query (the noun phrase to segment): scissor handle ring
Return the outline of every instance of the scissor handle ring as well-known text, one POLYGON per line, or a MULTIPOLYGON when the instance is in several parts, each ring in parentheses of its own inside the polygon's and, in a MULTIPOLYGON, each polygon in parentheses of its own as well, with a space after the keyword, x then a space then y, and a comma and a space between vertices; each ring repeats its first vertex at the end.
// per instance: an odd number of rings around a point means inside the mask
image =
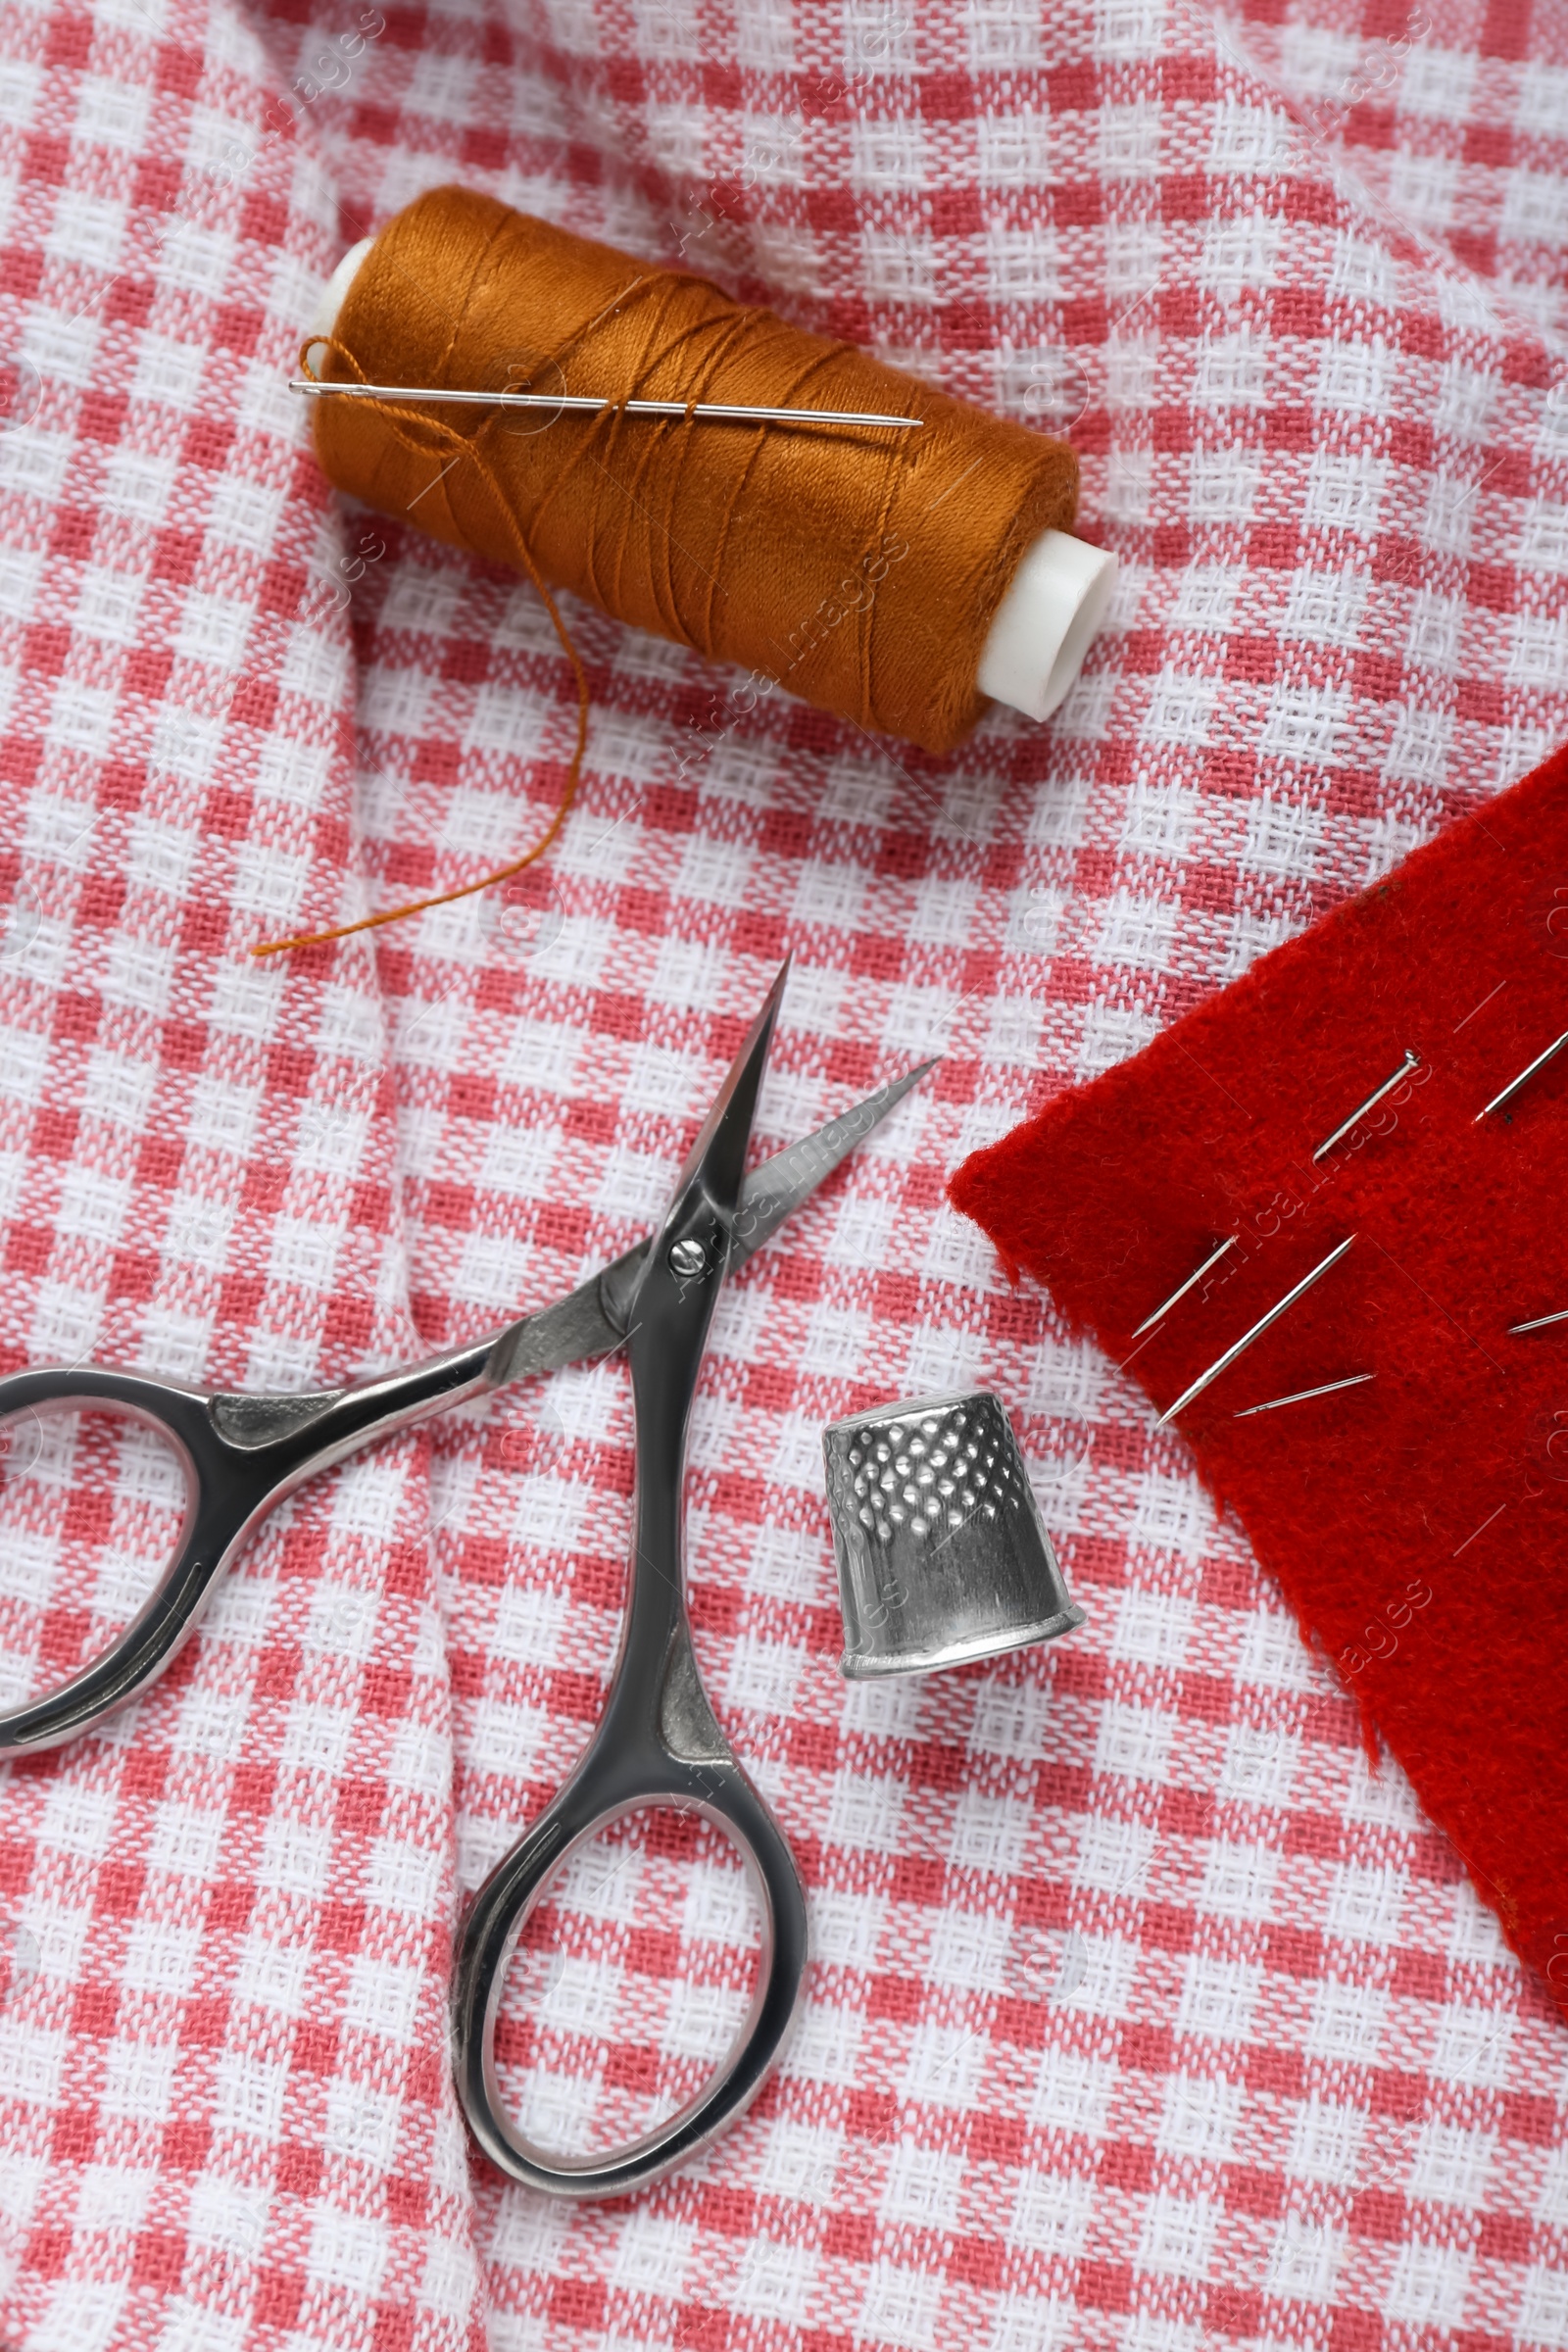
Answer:
POLYGON ((453 1985, 455 2068, 458 2091, 474 2137, 493 2163, 514 2180, 562 2198, 594 2199, 629 2194, 657 2180, 718 2134, 755 2098, 786 2039, 804 1984, 807 1951, 805 1892, 788 1844, 764 1802, 733 1757, 691 1762, 665 1754, 661 1771, 606 1799, 597 1742, 569 1782, 480 1886, 461 1932, 453 1985), (495 2035, 506 1977, 525 1925, 551 1881, 574 1849, 636 1810, 660 1804, 690 1807, 723 1830, 739 1849, 760 1902, 762 1929, 758 1977, 748 2017, 727 2059, 692 2099, 649 2132, 615 2149, 573 2158, 547 2150, 528 2138, 506 2108, 495 2066, 495 2035))
POLYGON ((23 1371, 0 1380, 0 1423, 29 1412, 40 1416, 105 1406, 155 1430, 178 1460, 186 1485, 186 1514, 167 1565, 140 1609, 112 1643, 63 1683, 0 1714, 0 1764, 55 1747, 92 1726, 136 1696, 166 1671, 196 1627, 216 1578, 249 1523, 250 1512, 222 1499, 214 1473, 214 1438, 202 1395, 157 1379, 94 1365, 23 1371))

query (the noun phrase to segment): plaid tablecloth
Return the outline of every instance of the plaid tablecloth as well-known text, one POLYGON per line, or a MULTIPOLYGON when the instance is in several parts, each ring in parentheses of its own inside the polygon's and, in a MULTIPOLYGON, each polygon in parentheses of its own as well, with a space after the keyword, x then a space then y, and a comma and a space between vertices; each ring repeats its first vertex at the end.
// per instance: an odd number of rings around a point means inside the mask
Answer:
MULTIPOLYGON (((283 1388, 353 1377, 481 1331, 570 1285, 656 1213, 703 1104, 786 946, 797 961, 760 1124, 780 1144, 933 1051, 942 1068, 725 1295, 696 1418, 689 1508, 697 1646, 718 1712, 794 1841, 809 1886, 815 1952, 801 2031, 765 2098, 696 2167, 627 2206, 560 2208, 472 2164, 448 2076, 445 1994, 457 1906, 578 1752, 615 1653, 632 1461, 625 1374, 612 1362, 427 1427, 309 1487, 254 1543, 173 1674, 98 1737, 0 1776, 0 2341, 12 2352, 565 2352, 635 2343, 656 2352, 1197 2352, 1200 2346, 1489 2352, 1568 2342, 1568 2042, 1393 1769, 1369 1769, 1353 1713, 1124 1377, 1006 1283, 940 1188, 959 1156, 1152 1031, 1568 735, 1565 18, 1548 0, 1266 0, 1218 25, 1188 0, 514 0, 415 7, 108 0, 92 11, 14 0, 0 21, 3 740, 0 1366, 93 1355, 219 1384, 283 1388), (859 736, 574 609, 596 699, 586 788, 545 880, 295 962, 253 963, 252 942, 462 879, 522 847, 554 800, 572 732, 571 679, 531 591, 329 496, 283 383, 321 280, 343 248, 421 188, 455 177, 766 300, 984 403, 1068 429, 1084 458, 1083 528, 1122 558, 1114 616, 1051 727, 996 715, 947 762, 859 736), (817 1431, 866 1401, 974 1383, 1007 1401, 1088 1628, 1051 1650, 903 1687, 844 1685, 817 1431)), ((632 1832, 577 1868, 514 1981, 506 2054, 514 2098, 560 2138, 621 2134, 703 2075, 745 2007, 750 1928, 744 1883, 717 1841, 673 1823, 632 1832)), ((172 1499, 135 1446, 54 1427, 10 1441, 0 1595, 0 1700, 62 1669, 132 1607, 172 1499)))

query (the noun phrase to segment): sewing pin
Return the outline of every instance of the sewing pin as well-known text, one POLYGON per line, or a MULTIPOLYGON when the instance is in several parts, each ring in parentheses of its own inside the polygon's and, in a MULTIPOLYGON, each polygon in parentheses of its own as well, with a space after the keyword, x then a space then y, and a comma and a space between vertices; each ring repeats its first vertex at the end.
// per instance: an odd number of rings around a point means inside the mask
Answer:
POLYGON ((1341 1379, 1262 1402, 1237 1412, 1233 1417, 1245 1418, 1330 1394, 1374 1380, 1375 1373, 1367 1372, 1341 1379))
POLYGON ((1237 1246, 1238 1237, 1234 1234, 1218 1246, 1197 1270, 1185 1280, 1167 1299, 1140 1324, 1132 1335, 1135 1339, 1153 1328, 1201 1279, 1228 1251, 1237 1246))
POLYGON ((1411 1071, 1420 1066, 1420 1057, 1406 1048, 1403 1060, 1396 1072, 1374 1091, 1315 1151, 1312 1156, 1314 1164, 1321 1161, 1385 1097, 1396 1088, 1411 1071))
POLYGON ((599 396, 384 385, 354 382, 323 382, 304 377, 290 379, 289 389, 307 396, 598 413, 612 410, 627 415, 721 421, 782 422, 816 426, 919 427, 925 419, 915 416, 869 413, 636 398, 617 401, 599 396))
POLYGON ((1568 1031, 1565 1031, 1535 1059, 1478 1113, 1472 1123, 1478 1123, 1492 1112, 1501 1107, 1513 1098, 1539 1070, 1551 1060, 1568 1041, 1568 1031))
POLYGON ((1340 1244, 1197 1379, 1157 1420, 1155 1427, 1164 1427, 1212 1383, 1348 1251, 1356 1237, 1352 1235, 1340 1244))
POLYGON ((1568 1308, 1529 1320, 1507 1328, 1508 1336, 1515 1336, 1531 1332, 1568 1319, 1568 1308))

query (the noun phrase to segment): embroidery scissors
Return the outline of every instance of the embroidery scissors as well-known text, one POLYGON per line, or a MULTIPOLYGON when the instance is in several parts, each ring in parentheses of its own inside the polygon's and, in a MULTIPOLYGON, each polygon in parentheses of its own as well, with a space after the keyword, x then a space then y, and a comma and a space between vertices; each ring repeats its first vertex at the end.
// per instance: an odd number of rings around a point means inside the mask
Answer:
POLYGON ((304 1481, 394 1430, 515 1381, 627 1348, 637 1426, 634 1529, 622 1644, 598 1728, 564 1787, 480 1887, 460 1934, 453 1987, 457 2086, 476 2140, 509 2177, 560 2196, 621 2195, 646 2185, 708 2143, 757 2093, 783 2042, 804 1982, 808 1934, 803 1887, 788 1842, 716 1724, 696 1666, 683 1592, 683 1474, 689 1411, 724 1273, 756 1251, 933 1064, 927 1062, 743 1178, 756 1105, 789 964, 784 965, 737 1055, 683 1167, 662 1227, 557 1303, 473 1344, 353 1387, 288 1396, 209 1393, 152 1375, 88 1364, 19 1372, 0 1381, 0 1417, 107 1405, 156 1429, 185 1471, 188 1510, 172 1558, 151 1596, 114 1644, 61 1687, 0 1715, 0 1761, 15 1761, 74 1738, 139 1694, 168 1667, 196 1626, 218 1579, 261 1520, 304 1481), (632 1811, 657 1802, 701 1811, 737 1844, 761 1901, 763 1938, 751 2013, 729 2057, 691 2101, 633 2143, 586 2158, 558 2155, 529 2140, 506 2108, 493 2044, 507 1972, 531 1910, 569 1852, 632 1811))

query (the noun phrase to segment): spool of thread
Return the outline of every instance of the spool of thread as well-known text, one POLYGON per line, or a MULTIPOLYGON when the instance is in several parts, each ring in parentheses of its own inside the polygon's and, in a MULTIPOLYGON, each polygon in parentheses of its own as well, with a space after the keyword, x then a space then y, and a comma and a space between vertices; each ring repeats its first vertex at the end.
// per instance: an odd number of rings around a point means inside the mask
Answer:
POLYGON ((706 280, 638 262, 468 190, 447 187, 424 194, 340 264, 312 330, 311 364, 322 380, 499 390, 509 388, 917 415, 918 429, 806 428, 592 415, 320 400, 315 404, 316 449, 338 489, 455 545, 584 597, 608 613, 742 667, 843 718, 944 754, 959 744, 994 697, 1043 719, 1064 695, 1108 601, 1115 560, 1068 535, 1077 496, 1077 460, 1067 446, 958 402, 857 351, 735 303, 706 280))

